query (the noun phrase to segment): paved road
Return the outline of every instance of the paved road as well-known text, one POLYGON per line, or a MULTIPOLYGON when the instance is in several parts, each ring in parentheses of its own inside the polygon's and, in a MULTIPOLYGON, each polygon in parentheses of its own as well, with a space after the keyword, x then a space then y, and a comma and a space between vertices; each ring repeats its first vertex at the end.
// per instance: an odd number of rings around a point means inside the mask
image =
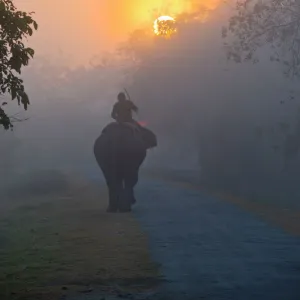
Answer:
MULTIPOLYGON (((151 252, 154 260, 160 264, 163 277, 165 281, 161 289, 152 299, 193 300, 200 299, 219 300, 300 300, 300 238, 289 236, 282 231, 256 218, 251 214, 225 202, 197 191, 171 185, 164 182, 149 180, 142 178, 137 189, 137 202, 134 211, 141 225, 149 236, 151 252)), ((99 182, 99 171, 89 173, 88 177, 95 182, 99 182)))
POLYGON ((138 204, 135 209, 136 215, 144 229, 149 235, 153 259, 161 264, 161 269, 166 282, 160 292, 162 299, 186 299, 233 300, 300 300, 300 239, 287 235, 279 229, 275 228, 257 219, 252 215, 218 199, 205 195, 200 192, 172 186, 165 183, 142 180, 137 191, 138 204))

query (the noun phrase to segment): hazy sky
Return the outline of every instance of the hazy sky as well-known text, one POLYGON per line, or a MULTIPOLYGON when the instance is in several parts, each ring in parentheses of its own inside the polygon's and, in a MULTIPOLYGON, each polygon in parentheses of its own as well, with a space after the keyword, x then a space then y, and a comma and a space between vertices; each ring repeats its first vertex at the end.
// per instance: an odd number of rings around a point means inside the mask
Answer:
POLYGON ((92 56, 100 54, 104 52, 113 50, 118 43, 125 40, 130 32, 140 28, 152 28, 153 21, 156 16, 167 14, 173 16, 181 13, 192 12, 201 6, 211 9, 215 8, 217 4, 221 0, 153 0, 149 1, 133 0, 15 0, 17 7, 29 11, 33 11, 36 13, 35 18, 39 24, 39 30, 29 42, 35 47, 37 54, 56 56, 61 50, 68 58, 72 64, 79 64, 88 62, 92 56))
MULTIPOLYGON (((220 10, 214 10, 223 0, 15 0, 18 8, 36 12, 39 30, 30 41, 36 52, 37 56, 23 74, 32 105, 21 117, 30 117, 29 121, 17 125, 14 134, 22 140, 23 146, 19 148, 15 163, 18 168, 72 168, 89 165, 97 168, 91 151, 93 142, 105 124, 111 121, 110 116, 111 108, 119 91, 126 87, 141 110, 136 119, 146 122, 158 135, 159 147, 149 153, 148 163, 174 167, 187 168, 198 167, 199 160, 203 172, 207 171, 212 178, 231 180, 234 185, 243 178, 249 193, 260 188, 265 178, 273 176, 280 172, 283 159, 282 152, 274 152, 273 146, 283 146, 284 135, 276 129, 278 122, 295 122, 298 102, 289 101, 284 107, 279 101, 286 99, 291 88, 282 77, 281 67, 270 63, 268 49, 263 49, 264 55, 258 65, 227 63, 221 35, 221 27, 227 24, 229 15, 233 12, 230 6, 219 6, 220 10), (142 28, 152 29, 153 21, 160 15, 169 15, 176 17, 181 14, 198 12, 201 5, 214 11, 206 13, 206 22, 196 22, 191 14, 184 25, 180 18, 178 34, 171 40, 153 39, 153 43, 144 43, 150 36, 139 31, 132 43, 137 62, 141 62, 137 70, 131 66, 127 69, 117 64, 117 68, 99 66, 95 63, 91 68, 78 67, 70 71, 65 66, 65 59, 70 59, 70 65, 87 64, 94 55, 100 55, 106 51, 113 51, 120 42, 127 40, 130 32, 142 28), (263 128, 265 139, 257 141, 256 128, 263 128), (59 49, 64 55, 54 63, 49 58, 58 57, 59 49)), ((12 105, 12 115, 21 109, 12 105)))

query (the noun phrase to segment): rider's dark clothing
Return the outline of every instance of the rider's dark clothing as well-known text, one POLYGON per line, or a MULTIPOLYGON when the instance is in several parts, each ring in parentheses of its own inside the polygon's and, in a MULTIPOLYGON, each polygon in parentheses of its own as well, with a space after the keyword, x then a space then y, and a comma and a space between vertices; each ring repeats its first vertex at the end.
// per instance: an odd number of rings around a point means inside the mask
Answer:
POLYGON ((122 101, 118 101, 118 102, 114 104, 113 109, 111 115, 111 117, 119 122, 133 122, 132 111, 137 112, 138 110, 137 106, 130 100, 124 100, 122 101))

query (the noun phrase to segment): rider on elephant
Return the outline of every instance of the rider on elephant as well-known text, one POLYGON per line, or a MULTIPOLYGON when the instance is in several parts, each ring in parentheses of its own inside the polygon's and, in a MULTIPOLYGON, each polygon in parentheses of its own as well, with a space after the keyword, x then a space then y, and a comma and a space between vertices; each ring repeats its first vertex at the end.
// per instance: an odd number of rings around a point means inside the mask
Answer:
POLYGON ((136 121, 134 121, 132 116, 132 112, 138 112, 138 108, 131 100, 127 99, 125 94, 122 92, 118 94, 118 102, 114 104, 113 109, 111 115, 112 118, 121 123, 125 122, 136 123, 136 121))
POLYGON ((127 99, 124 93, 118 94, 118 101, 114 106, 111 115, 117 122, 112 122, 103 129, 100 136, 96 140, 94 144, 94 154, 97 162, 105 178, 109 193, 109 201, 108 212, 130 212, 132 206, 135 202, 134 189, 138 182, 139 170, 147 154, 147 150, 152 148, 157 147, 157 139, 155 134, 150 130, 142 126, 132 118, 132 111, 137 112, 138 108, 133 102, 127 99), (137 124, 139 130, 131 130, 137 128, 130 124, 137 124))

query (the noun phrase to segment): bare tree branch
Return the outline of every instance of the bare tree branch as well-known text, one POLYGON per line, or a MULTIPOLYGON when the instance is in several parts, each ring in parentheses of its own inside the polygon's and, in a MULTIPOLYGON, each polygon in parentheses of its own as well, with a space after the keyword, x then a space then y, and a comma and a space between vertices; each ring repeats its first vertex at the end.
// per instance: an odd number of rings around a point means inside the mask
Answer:
POLYGON ((237 2, 235 15, 231 17, 228 26, 223 28, 222 35, 226 40, 225 47, 228 59, 239 63, 245 61, 258 62, 257 50, 268 45, 271 51, 270 60, 284 64, 286 76, 300 76, 300 6, 296 0, 247 0, 237 2))

